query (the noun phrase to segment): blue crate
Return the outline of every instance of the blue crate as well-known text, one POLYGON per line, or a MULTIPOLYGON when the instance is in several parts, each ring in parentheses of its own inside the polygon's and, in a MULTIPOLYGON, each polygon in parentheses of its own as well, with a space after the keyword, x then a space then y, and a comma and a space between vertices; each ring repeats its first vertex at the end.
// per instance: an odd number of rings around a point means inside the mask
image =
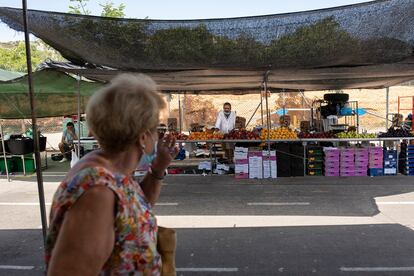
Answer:
POLYGON ((369 175, 372 176, 383 176, 384 172, 385 171, 381 168, 370 168, 369 171, 369 175))

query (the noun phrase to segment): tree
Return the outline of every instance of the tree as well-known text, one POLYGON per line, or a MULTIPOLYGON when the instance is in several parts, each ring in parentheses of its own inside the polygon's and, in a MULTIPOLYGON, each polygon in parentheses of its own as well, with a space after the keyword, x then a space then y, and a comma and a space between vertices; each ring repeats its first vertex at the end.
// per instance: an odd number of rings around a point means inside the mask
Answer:
POLYGON ((106 17, 121 18, 125 17, 125 15, 124 11, 126 7, 126 5, 122 3, 117 7, 116 8, 113 2, 107 2, 104 4, 99 4, 102 8, 101 16, 106 17))
MULTIPOLYGON (((109 1, 104 3, 105 4, 99 3, 99 4, 102 8, 101 16, 104 17, 108 17, 121 18, 125 17, 125 13, 124 11, 126 7, 126 5, 122 3, 118 6, 115 6, 114 2, 109 1)), ((70 5, 69 8, 69 13, 78 14, 90 15, 91 11, 86 8, 88 0, 70 0, 70 2, 78 3, 75 5, 70 5)))
POLYGON ((69 13, 77 14, 81 14, 90 15, 91 13, 91 11, 86 9, 87 2, 90 0, 70 0, 70 2, 74 2, 78 4, 73 6, 71 4, 69 7, 69 13))
MULTIPOLYGON (((25 43, 22 41, 19 42, 7 43, 0 45, 0 68, 5 70, 22 72, 26 72, 27 70, 26 56, 25 43)), ((60 61, 65 59, 57 52, 40 40, 31 43, 31 56, 32 66, 34 70, 40 63, 49 58, 50 59, 56 60, 60 61)))

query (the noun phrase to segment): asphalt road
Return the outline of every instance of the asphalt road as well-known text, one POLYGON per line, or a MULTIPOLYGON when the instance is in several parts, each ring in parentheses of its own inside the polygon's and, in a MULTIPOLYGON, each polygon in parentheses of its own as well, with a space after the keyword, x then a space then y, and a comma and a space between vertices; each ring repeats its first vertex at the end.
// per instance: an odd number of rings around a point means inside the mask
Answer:
MULTIPOLYGON (((414 275, 414 179, 405 176, 370 178, 288 178, 269 181, 239 181, 229 177, 174 176, 167 179, 158 205, 155 209, 160 225, 177 228, 178 244, 176 260, 178 269, 177 275, 414 275)), ((0 179, 0 275, 42 275, 43 271, 41 230, 36 184, 33 177, 16 177, 13 182, 7 183, 4 179, 0 179)), ((62 177, 55 173, 45 177, 46 202, 50 202, 52 195, 62 177)))

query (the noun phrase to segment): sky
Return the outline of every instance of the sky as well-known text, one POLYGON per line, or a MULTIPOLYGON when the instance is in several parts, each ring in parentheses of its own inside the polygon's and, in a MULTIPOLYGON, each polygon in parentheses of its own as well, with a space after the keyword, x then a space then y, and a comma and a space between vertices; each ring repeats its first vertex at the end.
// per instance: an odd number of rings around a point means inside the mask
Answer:
MULTIPOLYGON (((346 5, 370 1, 364 0, 279 0, 195 0, 109 0, 118 6, 122 2, 126 5, 125 13, 127 18, 133 18, 166 19, 191 19, 214 18, 248 16, 284 13, 318 9, 346 5)), ((27 0, 29 9, 46 10, 50 11, 67 12, 68 6, 72 3, 68 0, 27 0)), ((11 29, 5 24, 0 21, 0 42, 5 42, 25 39, 22 34, 11 29)), ((87 8, 91 11, 93 15, 99 15, 101 10, 99 3, 104 3, 110 1, 108 0, 89 0, 87 8)), ((10 7, 21 8, 22 1, 18 0, 0 0, 0 7, 10 7)))

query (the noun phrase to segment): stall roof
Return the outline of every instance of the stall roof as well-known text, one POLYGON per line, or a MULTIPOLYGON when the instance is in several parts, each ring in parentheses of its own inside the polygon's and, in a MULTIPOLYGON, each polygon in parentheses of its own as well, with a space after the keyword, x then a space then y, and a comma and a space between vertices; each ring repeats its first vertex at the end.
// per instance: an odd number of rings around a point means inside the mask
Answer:
POLYGON ((6 81, 14 79, 19 77, 25 74, 20 72, 11 71, 0 69, 0 81, 6 81))
MULTIPOLYGON (((45 69, 33 73, 34 92, 36 101, 36 106, 37 118, 50 117, 77 114, 77 99, 78 91, 77 80, 65 73, 54 70, 45 69)), ((28 118, 31 116, 29 103, 27 74, 23 76, 9 81, 0 81, 0 119, 13 119, 28 118)), ((87 98, 103 85, 102 84, 88 81, 81 81, 80 85, 81 99, 81 110, 83 112, 87 98)))
MULTIPOLYGON (((413 48, 414 44, 414 0, 381 0, 371 2, 328 9, 286 14, 235 18, 191 20, 148 20, 105 18, 100 17, 31 10, 28 14, 30 31, 60 52, 63 56, 74 64, 87 68, 82 72, 94 79, 107 80, 121 71, 144 72, 154 76, 163 91, 238 91, 257 89, 261 87, 264 75, 268 72, 268 87, 272 89, 295 89, 308 90, 387 87, 414 78, 413 48), (115 70, 102 69, 104 65, 115 70)), ((20 9, 0 8, 0 19, 15 30, 22 31, 22 13, 20 9)))

